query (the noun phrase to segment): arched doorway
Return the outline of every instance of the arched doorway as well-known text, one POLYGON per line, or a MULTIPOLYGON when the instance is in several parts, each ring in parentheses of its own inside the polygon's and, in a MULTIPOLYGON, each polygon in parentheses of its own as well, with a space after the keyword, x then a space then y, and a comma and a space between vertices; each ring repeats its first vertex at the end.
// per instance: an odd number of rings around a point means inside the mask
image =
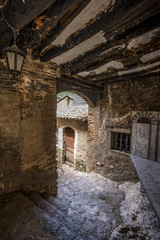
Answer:
POLYGON ((68 127, 66 128, 65 129, 65 161, 71 164, 74 164, 74 148, 75 136, 75 132, 72 128, 68 127))
MULTIPOLYGON (((97 126, 99 126, 100 106, 94 107, 87 98, 82 95, 84 94, 78 94, 78 96, 75 92, 71 92, 65 91, 67 92, 60 92, 57 96, 57 157, 56 155, 58 169, 59 167, 60 169, 65 162, 71 163, 75 170, 82 171, 91 170, 93 164, 88 164, 89 161, 88 158, 91 154, 93 144, 98 141, 99 137, 99 130, 97 126), (72 137, 72 147, 65 144, 66 133, 64 129, 69 128, 74 129, 75 132, 72 137), (73 155, 70 157, 68 161, 68 155, 73 155)), ((72 133, 68 133, 69 136, 72 133)))
POLYGON ((64 163, 68 163, 69 165, 74 167, 75 170, 86 171, 87 148, 88 138, 88 105, 86 101, 81 97, 75 93, 67 92, 61 92, 57 97, 57 157, 57 165, 60 169, 64 163))

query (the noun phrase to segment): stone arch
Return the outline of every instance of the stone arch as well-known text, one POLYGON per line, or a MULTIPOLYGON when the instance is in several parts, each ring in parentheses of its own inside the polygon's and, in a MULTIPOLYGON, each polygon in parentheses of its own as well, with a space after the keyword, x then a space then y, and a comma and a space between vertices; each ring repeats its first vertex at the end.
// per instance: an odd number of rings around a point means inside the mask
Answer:
MULTIPOLYGON (((73 89, 68 88, 68 90, 64 90, 68 92, 74 93, 78 95, 84 99, 88 105, 89 107, 93 107, 94 106, 92 101, 91 101, 89 97, 88 97, 83 93, 76 90, 71 90, 73 89)), ((63 92, 65 91, 59 91, 57 94, 63 92)))
POLYGON ((100 116, 100 100, 101 92, 100 90, 96 90, 92 88, 85 88, 75 85, 58 81, 57 84, 57 94, 64 91, 71 92, 75 93, 82 97, 87 103, 88 105, 88 109, 87 136, 86 149, 85 168, 87 172, 92 171, 94 167, 93 166, 92 161, 93 163, 93 159, 91 156, 93 155, 92 151, 96 143, 97 144, 99 140, 100 116))
POLYGON ((94 106, 93 103, 90 98, 83 93, 75 90, 70 90, 68 91, 76 94, 83 98, 85 100, 89 107, 93 107, 94 106))
POLYGON ((134 115, 132 119, 132 123, 144 123, 153 124, 157 124, 157 120, 154 115, 150 112, 146 112, 140 111, 142 112, 138 112, 134 115))
MULTIPOLYGON (((66 144, 65 142, 66 136, 65 132, 66 128, 71 128, 73 129, 75 133, 74 138, 74 160, 71 165, 77 170, 82 170, 86 169, 87 146, 88 136, 88 125, 87 116, 88 102, 86 102, 87 106, 82 101, 76 98, 74 99, 79 100, 75 103, 79 104, 80 102, 81 107, 77 105, 71 100, 69 105, 67 105, 68 100, 69 99, 64 97, 68 94, 62 94, 62 101, 58 101, 57 110, 57 163, 60 168, 66 161, 65 162, 66 154, 66 144)), ((82 93, 77 95, 83 97, 82 93)), ((77 91, 72 91, 72 92, 77 93, 77 91)), ((68 93, 69 97, 71 95, 68 93)), ((71 91, 67 91, 67 92, 71 92, 71 91)))
POLYGON ((80 86, 76 86, 69 84, 62 83, 58 82, 57 85, 57 94, 61 92, 68 91, 66 92, 71 92, 75 93, 80 96, 86 101, 89 106, 89 107, 93 108, 99 100, 100 96, 100 92, 98 91, 96 91, 92 89, 79 87, 80 86))

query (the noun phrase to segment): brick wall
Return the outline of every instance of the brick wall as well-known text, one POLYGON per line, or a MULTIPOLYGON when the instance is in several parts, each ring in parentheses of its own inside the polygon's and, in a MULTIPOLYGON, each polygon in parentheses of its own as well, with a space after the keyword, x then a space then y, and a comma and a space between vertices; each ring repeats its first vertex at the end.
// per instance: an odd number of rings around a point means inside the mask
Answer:
POLYGON ((97 146, 99 140, 99 136, 100 120, 100 102, 98 101, 96 106, 91 107, 91 106, 89 107, 88 116, 88 130, 87 153, 87 161, 86 168, 88 173, 94 169, 93 164, 95 160, 96 162, 95 156, 96 158, 96 156, 93 149, 97 146))
POLYGON ((55 194, 57 190, 56 181, 57 177, 55 156, 56 152, 56 139, 55 135, 56 127, 56 83, 55 79, 54 66, 52 66, 52 71, 50 64, 44 64, 27 59, 24 65, 24 69, 22 75, 15 80, 9 75, 4 62, 0 61, 0 106, 1 104, 0 111, 0 194, 9 192, 20 189, 27 191, 33 190, 40 191, 47 191, 55 194))

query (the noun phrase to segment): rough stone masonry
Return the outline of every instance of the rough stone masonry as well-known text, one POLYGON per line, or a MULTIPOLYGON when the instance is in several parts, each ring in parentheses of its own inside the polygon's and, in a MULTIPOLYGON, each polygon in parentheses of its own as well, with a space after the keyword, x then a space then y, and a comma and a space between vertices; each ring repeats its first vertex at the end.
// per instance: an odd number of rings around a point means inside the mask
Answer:
POLYGON ((57 190, 56 183, 57 176, 55 159, 56 149, 56 140, 55 136, 56 120, 56 85, 54 69, 54 64, 45 64, 27 59, 25 62, 23 73, 20 77, 17 77, 9 76, 3 61, 0 62, 1 71, 0 80, 1 87, 0 92, 0 172, 0 194, 2 194, 21 189, 29 191, 33 190, 41 192, 42 191, 46 191, 55 194, 57 190))

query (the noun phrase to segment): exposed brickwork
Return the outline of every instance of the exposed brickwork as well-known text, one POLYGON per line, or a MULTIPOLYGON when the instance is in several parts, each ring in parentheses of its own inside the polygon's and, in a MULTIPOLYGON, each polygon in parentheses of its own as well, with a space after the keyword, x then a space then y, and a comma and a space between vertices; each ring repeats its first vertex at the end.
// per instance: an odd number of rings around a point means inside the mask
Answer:
POLYGON ((88 141, 87 158, 87 172, 92 171, 93 167, 93 164, 94 160, 93 160, 95 156, 92 151, 94 147, 97 143, 99 139, 99 135, 100 119, 100 108, 99 101, 95 107, 89 107, 88 118, 88 141))
POLYGON ((38 62, 32 62, 31 59, 27 59, 25 63, 22 75, 15 80, 10 76, 8 76, 8 71, 3 65, 2 60, 0 63, 1 67, 0 82, 1 89, 0 100, 1 107, 0 110, 0 127, 1 131, 0 136, 0 178, 0 192, 1 194, 13 191, 19 189, 27 190, 46 191, 52 193, 56 193, 56 180, 57 178, 55 156, 56 152, 56 139, 55 135, 56 123, 56 84, 53 64, 52 71, 48 64, 42 64, 38 62))

